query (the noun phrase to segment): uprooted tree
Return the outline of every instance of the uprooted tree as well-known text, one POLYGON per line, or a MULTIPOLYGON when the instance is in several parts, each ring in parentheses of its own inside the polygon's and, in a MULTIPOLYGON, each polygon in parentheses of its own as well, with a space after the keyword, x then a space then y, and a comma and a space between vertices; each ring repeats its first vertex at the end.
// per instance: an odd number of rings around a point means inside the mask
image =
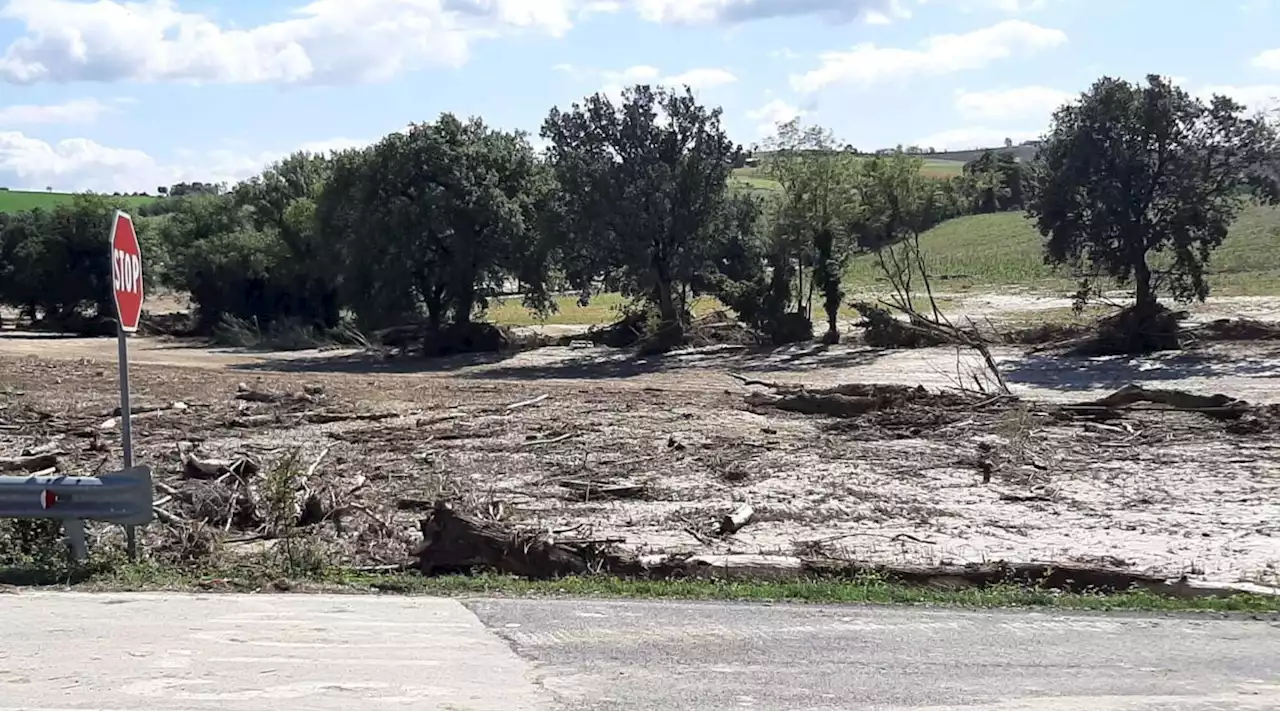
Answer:
POLYGON ((1073 266, 1087 274, 1077 300, 1082 305, 1096 287, 1093 277, 1109 277, 1133 285, 1135 297, 1125 350, 1142 351, 1169 347, 1169 330, 1147 327, 1162 314, 1156 299, 1162 289, 1179 301, 1204 300, 1210 291, 1204 275, 1211 252, 1223 242, 1233 221, 1250 198, 1275 199, 1274 173, 1266 172, 1276 153, 1277 127, 1261 116, 1247 116, 1243 106, 1222 95, 1204 102, 1154 74, 1141 86, 1105 76, 1073 102, 1057 110, 1029 182, 1027 212, 1046 239, 1046 262, 1073 266))

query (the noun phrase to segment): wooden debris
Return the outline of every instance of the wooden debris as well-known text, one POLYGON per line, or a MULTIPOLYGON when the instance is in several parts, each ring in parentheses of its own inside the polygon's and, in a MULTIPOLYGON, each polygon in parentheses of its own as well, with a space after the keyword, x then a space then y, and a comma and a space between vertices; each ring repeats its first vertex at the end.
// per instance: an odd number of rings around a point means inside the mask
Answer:
POLYGON ((8 458, 0 458, 0 472, 34 472, 57 467, 57 453, 41 453, 33 455, 8 458))
MULTIPOLYGON (((158 406, 147 406, 131 405, 131 411, 134 417, 171 410, 185 410, 190 407, 185 403, 180 401, 176 401, 168 405, 158 406)), ((123 416, 123 409, 117 405, 108 416, 117 418, 123 416)))
POLYGON ((346 413, 323 411, 317 412, 308 412, 302 415, 302 420, 310 424, 329 424, 338 422, 357 421, 380 421, 400 417, 399 413, 346 413))
POLYGON ((543 394, 528 400, 526 400, 510 404, 505 408, 507 412, 511 412, 521 408, 538 404, 546 401, 550 396, 546 394, 543 394))
POLYGON ((226 426, 234 428, 253 428, 280 424, 280 418, 273 414, 258 414, 243 416, 227 422, 226 426))
MULTIPOLYGON (((559 443, 570 439, 577 435, 574 433, 568 433, 559 436, 547 439, 535 439, 526 441, 522 444, 525 446, 538 446, 559 443)), ((446 438, 442 436, 441 439, 446 438)))
POLYGON ((754 517, 754 509, 749 504, 745 504, 721 518, 719 525, 719 531, 721 535, 730 535, 735 533, 750 523, 754 517))
POLYGON ((231 460, 200 459, 194 455, 188 455, 184 461, 184 473, 188 478, 197 479, 215 479, 227 475, 234 475, 242 478, 251 477, 260 472, 260 464, 248 457, 241 457, 231 460))
POLYGON ((1101 419, 1113 419, 1119 416, 1121 411, 1132 409, 1134 405, 1145 403, 1159 406, 1145 409, 1193 412, 1217 419, 1237 419, 1251 411, 1252 407, 1247 402, 1220 394, 1203 396, 1175 390, 1150 389, 1134 384, 1130 384, 1101 399, 1063 406, 1062 411, 1074 415, 1097 417, 1101 419))
MULTIPOLYGON (((132 419, 136 421, 144 418, 151 417, 166 413, 173 413, 187 411, 190 406, 183 402, 177 401, 167 406, 132 407, 132 419)), ((98 426, 98 430, 113 430, 119 427, 122 416, 121 408, 117 407, 109 418, 104 421, 98 426)))
POLYGON ((419 571, 426 575, 462 572, 478 567, 492 569, 527 578, 542 579, 582 574, 589 570, 588 562, 580 552, 550 542, 542 535, 518 536, 505 527, 475 519, 456 512, 445 502, 437 502, 430 516, 420 523, 424 542, 413 551, 419 571))
POLYGON ((636 498, 642 495, 647 487, 641 484, 610 484, 590 481, 570 480, 563 480, 558 482, 561 487, 577 492, 581 492, 586 499, 599 498, 636 498))
POLYGON ((291 393, 286 393, 267 390, 256 390, 244 383, 240 383, 237 387, 236 399, 241 401, 268 404, 293 402, 298 403, 315 403, 323 394, 323 390, 315 386, 308 386, 303 392, 291 393))

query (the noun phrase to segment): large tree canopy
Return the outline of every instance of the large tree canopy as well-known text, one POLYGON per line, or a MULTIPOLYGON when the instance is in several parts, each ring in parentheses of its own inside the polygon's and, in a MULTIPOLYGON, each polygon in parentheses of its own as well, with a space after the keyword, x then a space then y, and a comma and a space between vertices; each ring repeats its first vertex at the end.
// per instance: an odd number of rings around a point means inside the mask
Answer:
MULTIPOLYGON (((353 280, 349 296, 363 323, 376 326, 417 311, 424 313, 433 334, 448 326, 468 326, 477 308, 486 306, 488 297, 501 292, 509 274, 531 275, 540 273, 524 264, 537 222, 536 209, 547 184, 531 147, 523 135, 493 130, 478 119, 463 120, 446 113, 434 123, 411 126, 406 132, 392 134, 366 151, 339 156, 332 180, 317 213, 334 226, 329 236, 342 243, 341 253, 353 280)), ((529 285, 536 293, 543 285, 533 279, 529 285)))
POLYGON ((690 286, 714 249, 718 217, 723 216, 730 172, 741 149, 728 139, 720 123, 720 109, 709 110, 698 103, 687 88, 683 93, 645 85, 625 90, 619 105, 600 93, 565 111, 553 110, 543 126, 542 136, 550 142, 549 160, 563 193, 565 251, 576 257, 572 275, 579 279, 603 278, 630 295, 644 298, 655 304, 668 331, 678 333, 687 316, 687 306, 680 298, 681 287, 690 286))
POLYGON ((1157 292, 1163 288, 1180 300, 1203 299, 1209 294, 1204 272, 1212 250, 1221 244, 1238 213, 1252 195, 1275 195, 1255 188, 1265 187, 1262 169, 1275 156, 1276 130, 1264 117, 1247 115, 1243 107, 1225 96, 1215 96, 1207 104, 1167 81, 1153 74, 1143 86, 1103 77, 1076 101, 1057 110, 1033 172, 1027 210, 1046 239, 1047 261, 1069 264, 1134 285, 1137 304, 1142 309, 1154 308, 1157 292))

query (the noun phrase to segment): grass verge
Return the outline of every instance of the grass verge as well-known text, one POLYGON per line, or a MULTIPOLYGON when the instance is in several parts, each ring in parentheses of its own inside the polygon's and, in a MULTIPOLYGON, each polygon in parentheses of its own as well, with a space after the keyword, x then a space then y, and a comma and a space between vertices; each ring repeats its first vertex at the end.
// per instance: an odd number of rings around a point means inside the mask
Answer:
POLYGON ((698 600, 938 606, 972 608, 1039 608, 1092 611, 1280 613, 1280 598, 1245 594, 1224 598, 1183 599, 1138 592, 1111 594, 1072 594, 1014 586, 948 590, 902 585, 871 577, 786 581, 642 580, 595 576, 534 581, 494 574, 426 578, 415 574, 377 574, 330 567, 293 576, 271 563, 246 563, 227 568, 184 570, 149 564, 107 563, 74 570, 64 566, 0 569, 0 583, 37 587, 54 587, 88 591, 162 591, 283 592, 460 596, 698 600))

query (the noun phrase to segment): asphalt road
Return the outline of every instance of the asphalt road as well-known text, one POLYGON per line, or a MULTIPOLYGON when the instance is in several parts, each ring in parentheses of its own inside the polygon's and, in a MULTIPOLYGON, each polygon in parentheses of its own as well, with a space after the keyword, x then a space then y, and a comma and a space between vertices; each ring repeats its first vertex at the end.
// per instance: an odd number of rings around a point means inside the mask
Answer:
POLYGON ((69 594, 22 592, 0 595, 0 711, 197 711, 442 709, 499 711, 609 709, 949 710, 1038 711, 1211 711, 1280 709, 1280 621, 1204 617, 1149 617, 818 606, 515 600, 453 601, 421 598, 334 596, 69 594))

